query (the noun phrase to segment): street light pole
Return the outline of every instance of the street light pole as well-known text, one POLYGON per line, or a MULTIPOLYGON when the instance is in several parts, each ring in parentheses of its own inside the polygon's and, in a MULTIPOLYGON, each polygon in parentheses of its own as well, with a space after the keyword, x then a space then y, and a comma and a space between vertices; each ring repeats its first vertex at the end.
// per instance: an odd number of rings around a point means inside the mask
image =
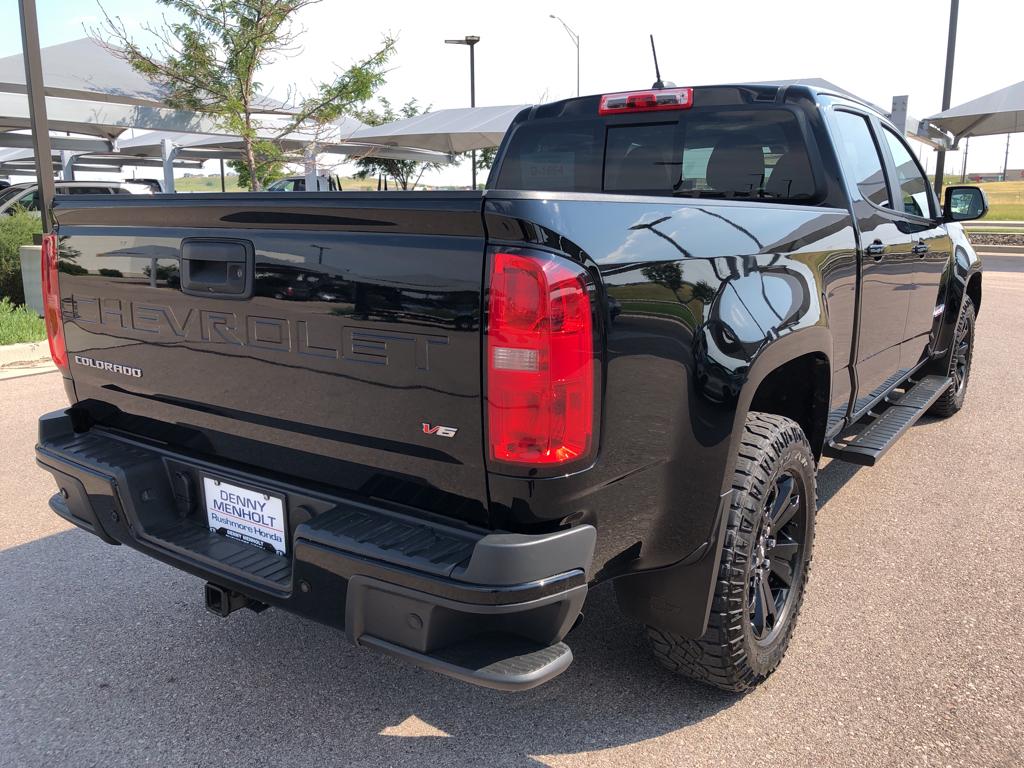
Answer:
MULTIPOLYGON (((944 83, 942 102, 942 111, 949 109, 950 105, 958 16, 959 0, 951 0, 944 83)), ((941 198, 944 181, 944 173, 945 153, 942 149, 937 154, 937 158, 934 185, 936 195, 941 198)))
POLYGON ((1004 156, 1004 164, 1003 168, 1002 181, 1006 182, 1007 178, 1008 164, 1008 159, 1010 144, 1010 135, 1011 134, 1007 133, 1006 140, 1006 146, 1004 156))
MULTIPOLYGON (((445 44, 461 45, 465 45, 469 47, 470 55, 470 75, 471 97, 471 108, 475 108, 475 46, 480 40, 480 36, 466 36, 461 39, 449 39, 445 40, 445 44)), ((476 150, 472 150, 471 154, 472 186, 473 190, 477 190, 476 154, 476 150)))
POLYGON ((550 18, 554 19, 561 23, 572 40, 576 48, 577 57, 576 58, 576 94, 578 98, 580 94, 580 37, 568 25, 565 21, 558 16, 553 14, 549 14, 550 18))

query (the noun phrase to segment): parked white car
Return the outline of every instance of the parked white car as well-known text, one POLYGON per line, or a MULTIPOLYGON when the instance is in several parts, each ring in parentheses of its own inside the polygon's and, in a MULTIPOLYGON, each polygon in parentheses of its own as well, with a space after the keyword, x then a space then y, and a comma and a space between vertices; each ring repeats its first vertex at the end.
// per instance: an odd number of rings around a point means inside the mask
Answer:
MULTIPOLYGON (((55 182, 56 195, 75 194, 152 194, 152 190, 147 185, 118 182, 96 181, 82 181, 80 182, 55 182)), ((0 215, 11 215, 17 210, 38 211, 38 186, 34 181, 12 185, 0 190, 0 215)))
MULTIPOLYGON (((290 176, 274 181, 266 187, 266 191, 271 192, 302 192, 306 191, 306 176, 290 176)), ((337 176, 326 176, 321 174, 317 176, 317 191, 341 191, 340 180, 337 176)))

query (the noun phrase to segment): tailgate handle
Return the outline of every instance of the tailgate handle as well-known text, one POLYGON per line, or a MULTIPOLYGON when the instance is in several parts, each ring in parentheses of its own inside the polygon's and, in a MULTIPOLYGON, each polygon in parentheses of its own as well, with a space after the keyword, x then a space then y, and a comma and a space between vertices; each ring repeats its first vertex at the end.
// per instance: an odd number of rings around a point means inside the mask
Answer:
POLYGON ((219 238, 189 238, 181 242, 181 290, 188 295, 236 299, 246 299, 252 297, 254 277, 254 249, 251 241, 219 238))

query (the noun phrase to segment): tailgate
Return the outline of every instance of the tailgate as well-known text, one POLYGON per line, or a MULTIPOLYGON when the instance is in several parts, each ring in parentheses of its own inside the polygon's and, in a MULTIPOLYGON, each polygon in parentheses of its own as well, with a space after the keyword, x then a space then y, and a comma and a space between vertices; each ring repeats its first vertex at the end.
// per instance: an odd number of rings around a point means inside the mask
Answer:
POLYGON ((188 195, 58 198, 54 209, 60 238, 60 284, 70 365, 77 399, 99 422, 210 457, 480 523, 487 523, 481 423, 480 322, 485 243, 479 192, 445 194, 381 193, 188 195))

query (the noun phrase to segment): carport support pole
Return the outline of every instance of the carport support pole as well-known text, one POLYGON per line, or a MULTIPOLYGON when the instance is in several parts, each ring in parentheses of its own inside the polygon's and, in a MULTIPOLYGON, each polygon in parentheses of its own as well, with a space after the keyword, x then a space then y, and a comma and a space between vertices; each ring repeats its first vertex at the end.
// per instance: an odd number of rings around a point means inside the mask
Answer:
POLYGON ((304 150, 304 160, 305 192, 314 192, 318 191, 318 179, 317 156, 316 148, 314 144, 309 144, 304 150))
MULTIPOLYGON (((945 74, 942 101, 942 112, 950 108, 951 94, 956 38, 959 0, 951 0, 950 11, 950 16, 947 45, 945 74)), ((945 150, 938 150, 937 155, 934 187, 937 196, 941 199, 944 177, 945 150)))
MULTIPOLYGON (((469 43, 470 55, 470 68, 471 90, 471 108, 475 108, 475 42, 469 43)), ((477 154, 475 148, 471 153, 472 181, 472 188, 475 192, 477 188, 477 154)))
POLYGON ((74 153, 69 150, 61 150, 62 181, 74 181, 74 153))
POLYGON ((166 194, 175 192, 174 179, 174 159, 177 153, 177 149, 171 140, 166 138, 161 140, 161 153, 163 168, 163 190, 166 194))
POLYGON ((51 207, 55 191, 42 70, 36 9, 34 0, 19 0, 23 52, 33 145, 40 201, 41 220, 43 233, 52 232, 51 207))

